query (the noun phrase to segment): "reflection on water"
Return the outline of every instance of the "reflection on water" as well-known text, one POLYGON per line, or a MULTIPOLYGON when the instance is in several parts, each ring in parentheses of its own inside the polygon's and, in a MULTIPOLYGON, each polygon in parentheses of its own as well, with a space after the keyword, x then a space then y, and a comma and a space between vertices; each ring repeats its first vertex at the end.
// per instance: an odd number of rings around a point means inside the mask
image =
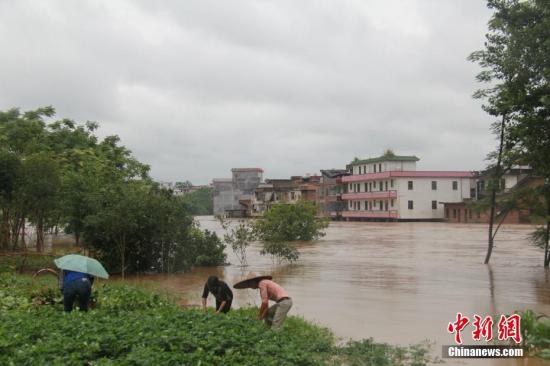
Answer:
MULTIPOLYGON (((454 320, 458 311, 468 316, 510 313, 516 310, 529 309, 550 314, 549 272, 542 267, 543 255, 540 250, 528 244, 527 236, 533 228, 528 226, 512 225, 502 227, 498 235, 490 266, 482 264, 486 247, 486 226, 478 225, 435 223, 367 223, 333 222, 327 230, 327 235, 316 243, 299 243, 301 258, 295 265, 278 265, 259 255, 257 244, 250 249, 248 256, 249 267, 241 268, 236 265, 212 268, 198 268, 188 273, 175 275, 142 276, 131 280, 162 288, 176 294, 182 294, 189 305, 199 305, 202 287, 208 275, 217 275, 231 285, 249 271, 273 275, 275 281, 281 284, 293 298, 294 306, 291 312, 329 327, 341 338, 361 338, 372 337, 379 341, 403 344, 416 343, 426 338, 436 343, 435 350, 439 355, 441 345, 452 344, 452 336, 446 332, 446 325, 454 320)), ((544 365, 540 360, 446 360, 446 364, 485 365, 544 365)), ((258 305, 260 296, 252 290, 235 290, 234 306, 249 304, 258 305)), ((223 230, 212 217, 203 217, 199 219, 203 227, 221 234, 223 230)), ((229 252, 229 262, 239 263, 229 252)), ((463 333, 465 339, 471 339, 471 335, 463 333)))

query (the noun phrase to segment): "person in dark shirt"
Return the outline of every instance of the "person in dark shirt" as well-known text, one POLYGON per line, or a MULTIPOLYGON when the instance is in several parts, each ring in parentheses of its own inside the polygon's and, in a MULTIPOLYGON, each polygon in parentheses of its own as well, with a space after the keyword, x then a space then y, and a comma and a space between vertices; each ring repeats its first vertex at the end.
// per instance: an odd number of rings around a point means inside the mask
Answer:
POLYGON ((206 282, 204 288, 202 296, 202 302, 203 310, 206 311, 206 303, 209 292, 213 294, 216 300, 216 312, 219 313, 221 312, 226 313, 230 310, 232 302, 233 297, 233 293, 229 287, 225 282, 220 280, 215 276, 210 276, 206 282))
POLYGON ((73 309, 73 305, 76 298, 78 298, 80 311, 87 311, 91 293, 91 289, 94 279, 91 275, 75 271, 63 270, 61 278, 60 288, 63 294, 64 311, 71 312, 73 309))

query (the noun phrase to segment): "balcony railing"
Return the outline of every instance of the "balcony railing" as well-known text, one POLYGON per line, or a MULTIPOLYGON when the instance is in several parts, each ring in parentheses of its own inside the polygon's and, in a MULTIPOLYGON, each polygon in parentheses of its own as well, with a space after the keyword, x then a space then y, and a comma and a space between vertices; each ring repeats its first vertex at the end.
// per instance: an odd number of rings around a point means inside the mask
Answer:
POLYGON ((343 200, 359 200, 374 199, 378 199, 397 198, 397 190, 389 190, 387 191, 362 192, 349 193, 343 194, 342 197, 343 200))
POLYGON ((374 210, 374 211, 342 211, 342 217, 347 218, 388 218, 395 219, 399 218, 398 211, 393 210, 387 211, 379 211, 374 210))

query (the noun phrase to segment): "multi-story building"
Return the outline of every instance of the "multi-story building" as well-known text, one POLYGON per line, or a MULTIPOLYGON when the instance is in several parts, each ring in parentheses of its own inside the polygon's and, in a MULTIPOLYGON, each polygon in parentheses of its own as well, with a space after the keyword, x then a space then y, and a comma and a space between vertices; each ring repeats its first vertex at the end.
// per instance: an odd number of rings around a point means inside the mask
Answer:
POLYGON ((443 202, 461 202, 466 198, 470 198, 472 185, 472 173, 468 171, 416 171, 416 163, 419 159, 415 156, 397 156, 392 153, 387 153, 380 157, 362 160, 356 159, 349 166, 350 175, 341 177, 342 182, 347 185, 347 193, 343 194, 342 199, 346 202, 347 210, 342 212, 342 217, 348 219, 405 221, 410 220, 443 220, 445 216, 443 202))
POLYGON ((252 199, 255 189, 261 184, 263 177, 263 170, 259 168, 232 168, 232 178, 213 179, 213 211, 214 215, 231 216, 241 217, 246 215, 252 210, 252 199))
MULTIPOLYGON (((496 196, 496 202, 495 221, 508 224, 531 223, 537 218, 533 216, 533 209, 520 200, 515 208, 500 204, 503 201, 507 201, 508 197, 513 194, 515 190, 526 188, 535 188, 544 185, 544 178, 532 175, 532 169, 527 166, 517 166, 504 171, 497 187, 496 196)), ((483 205, 479 205, 475 202, 488 197, 491 194, 490 183, 493 179, 493 169, 488 170, 474 173, 472 195, 471 199, 466 199, 460 202, 445 203, 444 207, 445 213, 445 218, 448 222, 463 223, 488 223, 490 220, 490 208, 483 209, 483 205)))
POLYGON ((318 191, 319 213, 320 215, 334 218, 341 218, 343 211, 347 208, 346 203, 348 202, 342 200, 342 195, 347 192, 347 184, 342 184, 342 177, 346 176, 350 174, 346 169, 330 169, 328 170, 321 170, 321 179, 318 191))
POLYGON ((256 189, 252 201, 252 216, 260 216, 274 204, 279 203, 286 203, 293 204, 301 200, 317 202, 317 192, 320 182, 321 176, 293 176, 289 179, 266 179, 264 184, 260 184, 256 189))

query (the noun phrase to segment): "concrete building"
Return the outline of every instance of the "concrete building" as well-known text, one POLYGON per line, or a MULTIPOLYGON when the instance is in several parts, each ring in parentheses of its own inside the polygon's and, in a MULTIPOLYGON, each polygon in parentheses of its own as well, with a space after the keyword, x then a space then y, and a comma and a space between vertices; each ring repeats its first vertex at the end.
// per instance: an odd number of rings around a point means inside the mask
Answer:
POLYGON ((251 216, 262 216, 273 204, 280 203, 287 203, 292 204, 302 200, 317 202, 318 200, 317 194, 321 176, 293 176, 289 179, 266 179, 264 184, 260 184, 256 189, 252 201, 252 207, 251 216))
POLYGON ((341 177, 342 182, 347 185, 347 193, 343 194, 342 199, 346 202, 347 210, 342 212, 342 217, 347 219, 368 220, 393 220, 397 221, 438 220, 443 220, 445 216, 443 202, 461 202, 465 199, 471 197, 472 180, 473 174, 467 171, 416 171, 416 163, 419 159, 415 156, 397 156, 392 153, 387 153, 380 157, 362 160, 356 159, 349 166, 350 175, 341 177))
MULTIPOLYGON (((510 210, 502 208, 499 202, 506 199, 507 195, 513 194, 516 189, 520 189, 525 187, 534 188, 544 185, 544 178, 531 175, 532 170, 528 167, 515 167, 505 171, 499 184, 497 195, 497 202, 495 216, 495 221, 507 224, 532 223, 534 218, 533 215, 533 209, 526 204, 520 204, 520 208, 510 210)), ((474 189, 471 199, 466 199, 461 202, 450 202, 444 204, 445 216, 446 221, 458 223, 488 223, 490 219, 490 209, 482 210, 476 210, 475 205, 476 201, 487 197, 491 192, 489 183, 492 179, 492 170, 486 171, 474 174, 473 182, 474 189)))
POLYGON ((214 215, 237 217, 242 217, 247 215, 252 208, 252 199, 255 189, 262 183, 263 177, 263 170, 259 168, 235 168, 231 170, 232 174, 232 178, 213 179, 213 211, 214 215))
POLYGON ((320 215, 337 219, 342 217, 342 212, 347 209, 346 202, 342 200, 342 195, 347 192, 348 185, 342 183, 342 177, 349 175, 351 174, 345 169, 330 169, 328 170, 321 170, 321 180, 319 186, 318 193, 319 213, 320 215))

